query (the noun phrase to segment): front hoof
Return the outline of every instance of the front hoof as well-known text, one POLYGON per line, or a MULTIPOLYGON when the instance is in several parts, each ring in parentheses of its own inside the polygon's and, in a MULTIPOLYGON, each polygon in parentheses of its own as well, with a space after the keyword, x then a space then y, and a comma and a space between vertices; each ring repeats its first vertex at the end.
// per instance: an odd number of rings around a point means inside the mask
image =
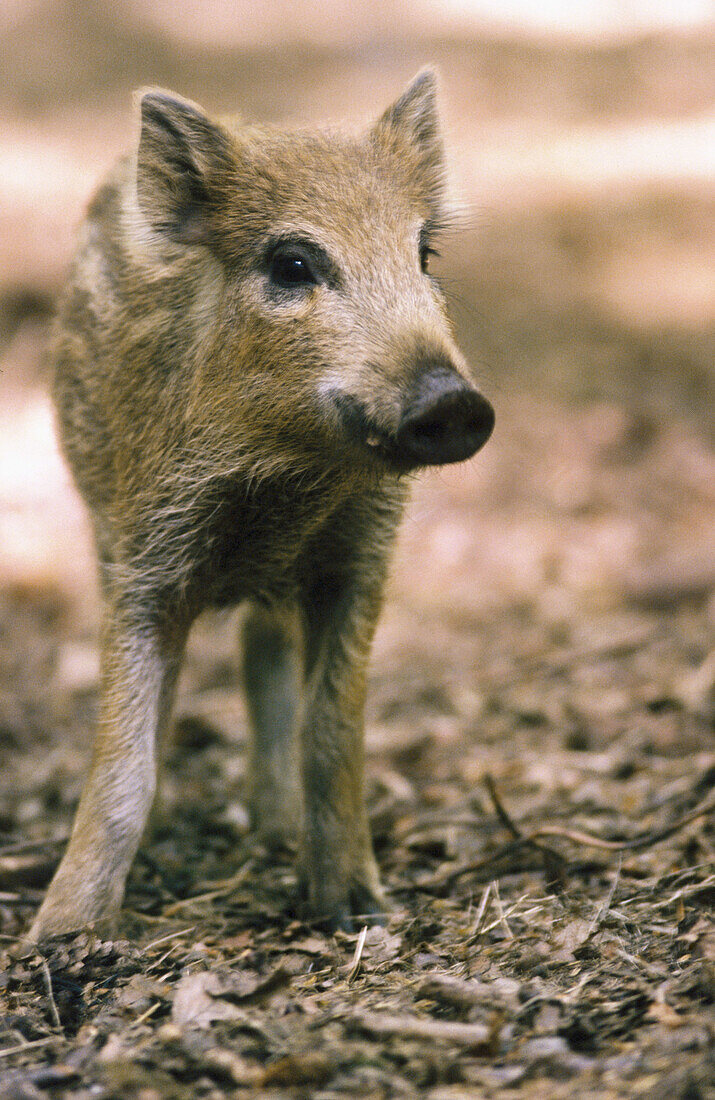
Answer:
POLYGON ((64 881, 63 868, 61 864, 27 935, 29 942, 40 942, 53 936, 89 930, 102 937, 113 938, 119 922, 121 895, 115 888, 112 892, 82 889, 75 880, 64 881))
POLYGON ((40 944, 56 936, 77 934, 81 932, 92 932, 102 939, 112 939, 117 931, 118 918, 106 918, 96 921, 89 921, 73 914, 64 915, 60 913, 43 914, 41 910, 22 941, 28 944, 40 944))
POLYGON ((386 925, 392 908, 388 903, 384 892, 381 888, 376 891, 362 884, 356 884, 351 891, 351 906, 354 923, 361 928, 364 924, 379 925, 386 925))
POLYGON ((338 895, 331 891, 331 896, 324 890, 311 891, 303 879, 301 885, 302 909, 306 919, 328 933, 340 931, 351 934, 358 931, 366 924, 385 924, 389 916, 390 907, 387 903, 382 889, 376 890, 359 883, 353 884, 338 895))

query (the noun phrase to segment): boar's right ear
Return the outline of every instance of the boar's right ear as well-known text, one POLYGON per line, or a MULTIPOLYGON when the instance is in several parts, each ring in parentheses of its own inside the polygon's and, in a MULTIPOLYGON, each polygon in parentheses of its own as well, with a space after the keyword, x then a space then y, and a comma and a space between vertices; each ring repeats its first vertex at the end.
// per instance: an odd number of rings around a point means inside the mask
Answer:
POLYGON ((434 70, 427 68, 419 72, 399 98, 384 112, 372 129, 373 138, 378 140, 393 139, 405 143, 416 155, 416 174, 423 187, 427 197, 437 209, 441 208, 444 192, 444 150, 437 104, 437 79, 434 70))
POLYGON ((162 90, 149 90, 140 95, 141 129, 137 159, 137 197, 140 208, 154 229, 164 233, 180 244, 211 244, 210 212, 212 185, 231 161, 231 144, 227 132, 211 121, 197 105, 162 90))
POLYGON ((402 94, 383 114, 378 121, 377 127, 394 129, 422 148, 427 153, 439 159, 443 153, 436 97, 437 89, 437 80, 435 70, 426 67, 416 75, 402 94))

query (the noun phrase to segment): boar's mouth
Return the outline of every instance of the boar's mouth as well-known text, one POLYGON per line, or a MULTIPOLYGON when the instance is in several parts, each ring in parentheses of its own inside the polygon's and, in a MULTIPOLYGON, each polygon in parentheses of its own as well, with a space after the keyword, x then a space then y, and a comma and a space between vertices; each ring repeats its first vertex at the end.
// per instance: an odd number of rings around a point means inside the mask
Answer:
POLYGON ((413 464, 400 459, 396 435, 389 433, 375 423, 359 400, 348 394, 335 392, 332 396, 339 415, 341 424, 351 443, 376 460, 402 470, 410 469, 413 464))
POLYGON ((334 398, 344 428, 354 443, 394 469, 405 471, 422 466, 450 464, 470 458, 487 442, 494 425, 494 413, 491 405, 477 390, 453 376, 446 380, 441 377, 437 385, 432 379, 406 403, 394 433, 387 432, 375 423, 358 400, 347 394, 335 394, 334 398))

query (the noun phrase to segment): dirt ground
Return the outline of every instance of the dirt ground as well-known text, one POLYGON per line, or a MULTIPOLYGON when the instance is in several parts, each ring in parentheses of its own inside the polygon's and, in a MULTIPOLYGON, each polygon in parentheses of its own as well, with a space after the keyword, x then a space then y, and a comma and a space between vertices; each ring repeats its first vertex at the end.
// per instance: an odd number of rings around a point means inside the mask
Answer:
POLYGON ((153 1100, 224 1097, 638 1097, 697 1100, 715 1096, 714 790, 715 784, 715 455, 712 449, 715 225, 711 154, 715 34, 703 29, 597 44, 398 24, 343 40, 285 45, 173 27, 170 5, 78 4, 16 1, 2 17, 0 260, 0 1095, 8 1100, 153 1100), (300 918, 291 853, 268 856, 249 835, 243 797, 247 723, 235 657, 236 615, 202 620, 191 639, 156 827, 131 872, 119 940, 103 941, 83 932, 28 951, 19 943, 62 851, 87 763, 96 703, 98 603, 86 522, 54 447, 42 355, 50 315, 81 209, 102 169, 132 139, 131 88, 164 83, 214 108, 240 108, 247 117, 370 117, 428 60, 439 64, 454 175, 466 212, 438 262, 461 340, 497 410, 496 434, 476 460, 417 478, 374 651, 367 717, 368 801, 377 854, 394 909, 386 924, 357 935, 326 935, 300 918))

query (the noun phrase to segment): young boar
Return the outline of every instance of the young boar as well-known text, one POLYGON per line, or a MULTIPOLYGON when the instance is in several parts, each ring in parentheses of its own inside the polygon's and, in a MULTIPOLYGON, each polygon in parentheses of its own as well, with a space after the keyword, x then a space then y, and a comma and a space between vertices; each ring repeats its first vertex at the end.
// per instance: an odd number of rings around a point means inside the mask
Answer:
POLYGON ((62 446, 93 520, 104 604, 99 723, 93 757, 69 844, 30 933, 34 938, 114 921, 155 793, 157 745, 167 726, 184 646, 192 620, 203 610, 249 602, 243 634, 245 682, 253 731, 248 799, 253 825, 269 841, 300 837, 299 871, 310 913, 330 927, 350 927, 352 917, 385 909, 363 801, 363 712, 369 649, 379 611, 389 552, 405 499, 407 474, 421 467, 466 460, 485 443, 493 427, 493 409, 475 387, 454 341, 429 260, 443 216, 443 156, 432 72, 423 72, 369 130, 356 137, 324 130, 285 130, 213 121, 196 105, 161 90, 143 94, 138 150, 118 165, 91 204, 55 330, 56 398, 62 446))

